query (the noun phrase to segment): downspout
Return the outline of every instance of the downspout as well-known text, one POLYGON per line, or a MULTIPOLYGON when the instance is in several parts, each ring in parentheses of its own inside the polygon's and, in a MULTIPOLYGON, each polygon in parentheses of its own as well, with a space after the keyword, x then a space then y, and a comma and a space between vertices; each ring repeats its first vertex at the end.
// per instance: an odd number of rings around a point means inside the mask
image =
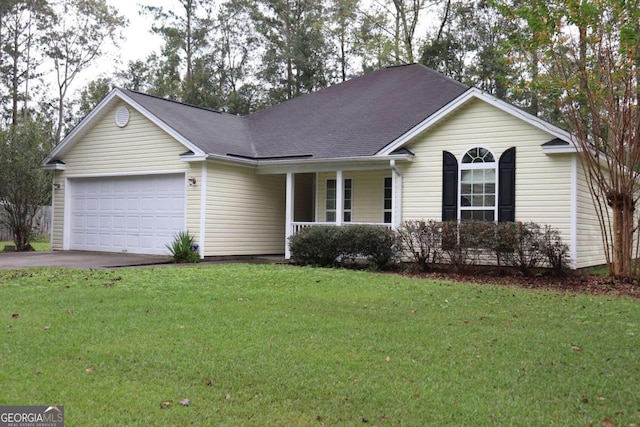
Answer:
POLYGON ((402 218, 402 198, 403 176, 396 164, 396 162, 393 158, 390 162, 390 167, 393 173, 392 176, 392 224, 394 228, 400 227, 402 218))

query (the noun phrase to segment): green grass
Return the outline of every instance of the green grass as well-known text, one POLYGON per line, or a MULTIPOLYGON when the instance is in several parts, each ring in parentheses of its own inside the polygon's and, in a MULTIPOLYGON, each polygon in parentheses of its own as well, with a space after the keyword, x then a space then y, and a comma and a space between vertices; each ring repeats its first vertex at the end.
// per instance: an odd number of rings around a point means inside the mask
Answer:
POLYGON ((0 272, 0 385, 0 405, 65 405, 66 426, 157 425, 302 426, 407 425, 588 426, 609 418, 622 427, 640 420, 640 303, 633 300, 565 294, 483 285, 467 285, 373 273, 266 265, 225 264, 102 271, 51 269, 0 272), (178 403, 190 398, 190 407, 178 403))
MULTIPOLYGON (((31 242, 31 244, 35 250, 36 251, 50 251, 51 249, 49 240, 42 239, 38 239, 36 240, 31 242)), ((10 245, 15 246, 14 242, 12 241, 0 241, 0 251, 1 253, 4 249, 6 245, 10 245)))

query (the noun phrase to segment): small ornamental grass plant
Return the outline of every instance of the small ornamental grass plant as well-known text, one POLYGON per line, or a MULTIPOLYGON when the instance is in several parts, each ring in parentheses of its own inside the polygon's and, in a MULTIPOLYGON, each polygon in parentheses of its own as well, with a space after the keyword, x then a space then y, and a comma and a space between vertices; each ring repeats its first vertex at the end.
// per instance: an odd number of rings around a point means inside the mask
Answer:
POLYGON ((196 263, 200 261, 200 256, 198 251, 199 247, 195 242, 193 236, 190 235, 188 231, 177 233, 171 245, 166 245, 170 252, 172 260, 176 263, 196 263))

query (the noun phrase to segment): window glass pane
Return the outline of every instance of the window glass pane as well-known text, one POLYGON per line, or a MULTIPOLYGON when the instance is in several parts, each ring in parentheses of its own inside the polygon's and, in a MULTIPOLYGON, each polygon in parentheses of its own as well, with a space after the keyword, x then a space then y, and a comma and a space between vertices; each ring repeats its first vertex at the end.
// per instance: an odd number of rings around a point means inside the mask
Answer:
POLYGON ((471 220, 473 211, 468 210, 465 210, 461 211, 461 220, 465 221, 466 220, 471 220))
POLYGON ((484 192, 488 194, 495 194, 495 183, 486 183, 485 186, 484 192))
POLYGON ((484 206, 491 207, 495 206, 495 196, 493 195, 487 195, 486 197, 485 195, 484 206))
POLYGON ((343 221, 346 222, 351 222, 351 212, 344 212, 343 221))
POLYGON ((491 168, 493 169, 488 169, 484 170, 485 174, 484 175, 484 180, 487 182, 495 182, 495 169, 491 168))
POLYGON ((383 204, 383 221, 386 223, 391 223, 392 210, 393 202, 393 191, 392 184, 393 186, 393 181, 391 177, 384 177, 383 204))
POLYGON ((493 156, 487 149, 477 147, 471 149, 463 156, 462 163, 477 163, 494 162, 495 160, 493 156))
POLYGON ((494 160, 493 156, 488 150, 483 148, 479 148, 478 151, 478 157, 482 159, 483 162, 494 162, 494 160))
POLYGON ((464 196, 465 195, 471 194, 472 184, 463 183, 461 186, 461 192, 464 196))
POLYGON ((344 204, 344 209, 347 210, 351 210, 351 202, 352 204, 351 200, 345 199, 344 204))
POLYGON ((465 183, 469 183, 472 182, 473 170, 463 170, 461 173, 461 181, 465 183))
POLYGON ((461 206, 466 207, 471 206, 471 197, 467 196, 462 196, 461 199, 461 206))
POLYGON ((472 201, 472 206, 484 206, 484 197, 482 196, 473 196, 472 201))
POLYGON ((325 207, 326 210, 325 215, 325 220, 328 222, 336 222, 336 215, 335 211, 336 207, 336 181, 333 179, 328 179, 327 182, 326 200, 325 207))

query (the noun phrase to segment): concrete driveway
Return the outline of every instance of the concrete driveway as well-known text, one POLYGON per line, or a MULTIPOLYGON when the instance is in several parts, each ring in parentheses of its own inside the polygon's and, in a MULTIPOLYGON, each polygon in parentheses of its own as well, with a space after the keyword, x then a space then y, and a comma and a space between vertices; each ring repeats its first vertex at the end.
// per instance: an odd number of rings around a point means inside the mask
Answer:
POLYGON ((131 254, 99 252, 73 251, 53 251, 51 252, 32 252, 10 253, 0 252, 0 269, 21 269, 33 267, 64 267, 84 269, 98 269, 165 264, 170 263, 169 256, 131 254))

